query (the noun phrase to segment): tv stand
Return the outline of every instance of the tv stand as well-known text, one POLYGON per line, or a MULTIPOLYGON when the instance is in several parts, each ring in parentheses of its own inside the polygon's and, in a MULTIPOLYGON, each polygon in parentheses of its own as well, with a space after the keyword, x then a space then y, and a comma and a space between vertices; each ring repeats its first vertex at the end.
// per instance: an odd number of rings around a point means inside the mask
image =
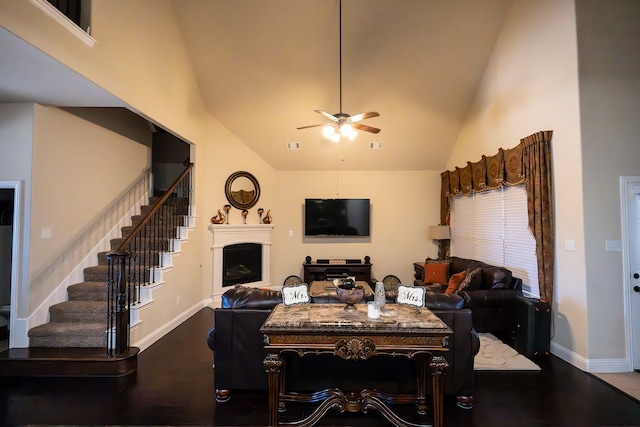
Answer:
POLYGON ((343 263, 333 260, 319 260, 312 262, 310 257, 307 257, 305 263, 303 263, 303 279, 305 283, 309 284, 313 281, 324 281, 342 277, 345 275, 355 277, 355 281, 364 281, 369 284, 372 284, 371 273, 371 266, 370 259, 367 255, 363 264, 360 260, 356 264, 355 260, 347 260, 343 263))

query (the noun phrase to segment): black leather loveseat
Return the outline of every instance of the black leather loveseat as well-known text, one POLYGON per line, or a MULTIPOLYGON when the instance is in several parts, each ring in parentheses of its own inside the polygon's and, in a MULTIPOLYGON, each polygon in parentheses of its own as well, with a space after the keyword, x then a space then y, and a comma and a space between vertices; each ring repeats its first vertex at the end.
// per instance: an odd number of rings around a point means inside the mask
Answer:
MULTIPOLYGON (((477 280, 473 280, 468 288, 456 292, 464 301, 464 307, 473 310, 473 326, 476 331, 482 333, 486 332, 502 334, 511 334, 513 329, 513 308, 517 301, 517 297, 522 295, 522 279, 513 276, 511 271, 505 267, 490 265, 480 261, 452 256, 448 260, 448 277, 463 271, 469 274, 473 271, 478 271, 477 280)), ((425 265, 434 261, 427 259, 425 263, 414 263, 415 276, 414 285, 424 286, 425 265)))
MULTIPOLYGON (((222 306, 214 311, 214 325, 207 335, 207 343, 214 353, 214 382, 217 402, 223 402, 230 399, 232 390, 267 390, 267 376, 263 363, 266 354, 263 348, 263 337, 259 330, 274 306, 281 302, 281 292, 238 286, 225 292, 222 297, 222 306)), ((389 358, 385 360, 380 356, 356 363, 327 355, 296 358, 287 363, 286 388, 293 390, 321 390, 330 387, 338 387, 347 390, 362 386, 360 380, 367 379, 367 388, 376 388, 390 392, 409 392, 415 389, 414 364, 406 358, 389 358)), ((454 331, 453 341, 445 358, 449 365, 445 373, 444 394, 456 396, 459 407, 471 408, 473 403, 473 386, 474 372, 473 360, 479 349, 479 338, 472 326, 471 310, 462 308, 463 299, 456 295, 451 296, 427 292, 426 305, 454 331)))

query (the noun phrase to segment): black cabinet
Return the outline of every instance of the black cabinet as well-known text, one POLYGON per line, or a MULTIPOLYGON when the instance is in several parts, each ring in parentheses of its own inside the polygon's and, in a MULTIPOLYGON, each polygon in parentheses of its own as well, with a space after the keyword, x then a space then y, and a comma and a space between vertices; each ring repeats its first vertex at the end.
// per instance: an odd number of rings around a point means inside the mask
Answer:
POLYGON ((320 281, 331 280, 335 278, 340 278, 345 275, 355 277, 356 281, 363 281, 372 285, 371 272, 372 263, 360 263, 348 262, 337 264, 326 262, 307 262, 303 264, 304 279, 305 283, 309 284, 313 281, 320 281))
POLYGON ((528 358, 545 357, 549 354, 550 346, 551 310, 550 304, 547 302, 521 296, 516 296, 513 307, 513 322, 512 339, 514 349, 528 358))

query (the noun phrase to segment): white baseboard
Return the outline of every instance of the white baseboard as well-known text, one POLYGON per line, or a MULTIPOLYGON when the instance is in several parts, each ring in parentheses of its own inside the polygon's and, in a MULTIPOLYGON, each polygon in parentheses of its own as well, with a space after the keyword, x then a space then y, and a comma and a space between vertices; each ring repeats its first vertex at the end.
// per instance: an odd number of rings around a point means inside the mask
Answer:
POLYGON ((137 342, 130 345, 140 348, 140 353, 149 347, 158 340, 192 316, 203 308, 209 306, 209 300, 205 299, 192 306, 152 332, 137 342))
POLYGON ((552 341, 551 344, 551 353, 570 364, 583 371, 591 373, 617 373, 630 372, 630 364, 628 360, 624 358, 620 359, 588 359, 552 341))

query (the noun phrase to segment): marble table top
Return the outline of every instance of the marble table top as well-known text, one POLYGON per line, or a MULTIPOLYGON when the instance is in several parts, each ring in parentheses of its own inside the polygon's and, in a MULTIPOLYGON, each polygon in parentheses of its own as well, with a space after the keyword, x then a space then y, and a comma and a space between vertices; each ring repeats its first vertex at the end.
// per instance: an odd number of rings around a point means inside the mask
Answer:
POLYGON ((366 305, 359 305, 355 311, 344 311, 345 304, 313 304, 291 305, 288 309, 281 304, 276 306, 261 328, 261 333, 282 333, 286 332, 299 333, 333 333, 388 334, 400 333, 409 335, 414 334, 442 333, 449 334, 454 333, 442 320, 427 308, 418 309, 414 307, 396 304, 386 304, 384 308, 391 312, 395 312, 396 316, 382 317, 375 319, 368 318, 366 305))

